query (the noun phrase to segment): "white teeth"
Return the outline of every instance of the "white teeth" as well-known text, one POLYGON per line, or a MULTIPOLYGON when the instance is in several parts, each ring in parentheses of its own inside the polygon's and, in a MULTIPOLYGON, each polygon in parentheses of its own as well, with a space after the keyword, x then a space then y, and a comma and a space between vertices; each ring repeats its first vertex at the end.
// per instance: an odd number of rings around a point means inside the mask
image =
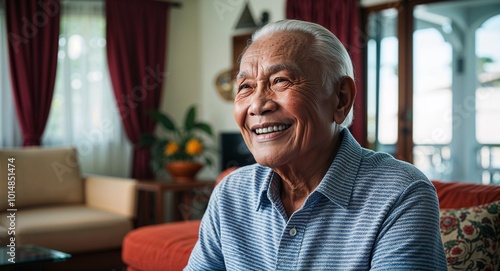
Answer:
POLYGON ((264 134, 273 132, 277 131, 281 131, 289 127, 287 126, 289 125, 278 125, 274 126, 271 126, 263 128, 259 128, 254 131, 258 134, 264 134))

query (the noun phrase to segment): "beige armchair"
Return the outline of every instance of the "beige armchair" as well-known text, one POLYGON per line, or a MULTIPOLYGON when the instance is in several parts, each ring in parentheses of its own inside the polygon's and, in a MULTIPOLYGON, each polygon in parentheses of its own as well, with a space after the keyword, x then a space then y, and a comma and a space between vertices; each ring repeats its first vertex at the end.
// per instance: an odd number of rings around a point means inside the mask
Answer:
POLYGON ((0 245, 5 246, 12 242, 11 238, 15 238, 15 245, 31 244, 38 245, 69 253, 79 253, 120 248, 124 237, 133 227, 136 208, 136 180, 131 179, 99 176, 90 176, 82 178, 75 148, 49 148, 33 147, 14 149, 0 149, 0 208, 0 245))

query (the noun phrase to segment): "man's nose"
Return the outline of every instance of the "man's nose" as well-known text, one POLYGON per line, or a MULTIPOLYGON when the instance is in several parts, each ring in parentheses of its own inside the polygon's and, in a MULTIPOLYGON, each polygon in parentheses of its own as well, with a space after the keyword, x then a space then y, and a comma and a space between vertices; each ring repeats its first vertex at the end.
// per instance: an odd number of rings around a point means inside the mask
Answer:
POLYGON ((266 87, 258 87, 252 98, 251 103, 249 110, 250 115, 263 115, 276 110, 277 106, 274 95, 273 91, 266 87))

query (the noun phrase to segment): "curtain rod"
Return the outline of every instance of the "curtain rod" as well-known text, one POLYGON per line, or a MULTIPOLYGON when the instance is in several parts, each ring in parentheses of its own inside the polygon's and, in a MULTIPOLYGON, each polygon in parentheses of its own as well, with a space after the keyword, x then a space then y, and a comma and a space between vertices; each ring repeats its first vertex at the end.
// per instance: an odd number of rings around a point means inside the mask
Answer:
MULTIPOLYGON (((160 2, 164 2, 175 8, 182 8, 182 3, 178 2, 167 1, 163 0, 152 0, 155 1, 160 2)), ((65 0, 61 2, 90 2, 99 1, 103 2, 106 0, 65 0)))

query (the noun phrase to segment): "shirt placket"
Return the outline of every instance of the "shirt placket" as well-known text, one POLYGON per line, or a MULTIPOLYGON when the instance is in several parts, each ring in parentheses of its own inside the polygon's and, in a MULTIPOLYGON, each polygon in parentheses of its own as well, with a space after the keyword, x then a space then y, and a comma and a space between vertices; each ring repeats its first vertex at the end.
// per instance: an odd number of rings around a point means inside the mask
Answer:
POLYGON ((291 270, 297 270, 298 263, 300 262, 300 254, 302 245, 307 222, 312 208, 303 208, 292 215, 288 222, 283 230, 277 255, 276 270, 290 271, 291 270))

